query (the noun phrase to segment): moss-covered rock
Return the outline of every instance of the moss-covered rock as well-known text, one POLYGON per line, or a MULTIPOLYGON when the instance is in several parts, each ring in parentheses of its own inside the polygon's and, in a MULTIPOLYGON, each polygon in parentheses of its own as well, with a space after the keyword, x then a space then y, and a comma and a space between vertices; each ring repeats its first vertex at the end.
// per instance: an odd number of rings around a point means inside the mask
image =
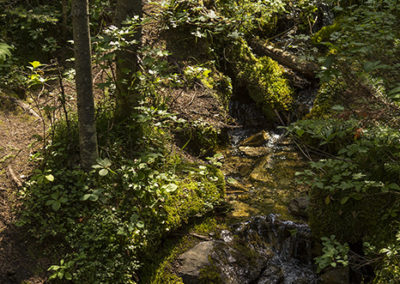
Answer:
POLYGON ((184 149, 198 156, 205 156, 214 154, 219 144, 220 138, 222 134, 221 130, 211 125, 207 122, 203 120, 197 120, 187 124, 184 129, 180 129, 177 133, 177 135, 184 149))
POLYGON ((273 110, 289 110, 293 101, 293 91, 289 85, 288 81, 284 76, 284 69, 275 61, 268 57, 257 58, 252 51, 245 40, 239 38, 226 52, 227 58, 235 75, 236 83, 241 87, 246 89, 250 97, 262 108, 263 112, 268 119, 272 119, 274 116, 273 110))
POLYGON ((220 170, 210 165, 205 166, 200 166, 200 168, 192 168, 189 172, 186 179, 181 180, 178 185, 178 189, 174 193, 170 195, 164 206, 164 208, 167 214, 166 226, 171 230, 173 230, 188 222, 188 219, 196 215, 202 215, 212 210, 214 206, 218 204, 223 199, 225 192, 225 183, 223 175, 220 170))

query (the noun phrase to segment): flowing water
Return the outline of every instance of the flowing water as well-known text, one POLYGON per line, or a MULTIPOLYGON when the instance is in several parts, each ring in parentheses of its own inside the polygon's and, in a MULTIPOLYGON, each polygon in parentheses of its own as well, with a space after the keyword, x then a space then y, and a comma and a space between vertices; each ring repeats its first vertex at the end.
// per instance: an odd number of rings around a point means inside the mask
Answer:
MULTIPOLYGON (((262 114, 252 103, 248 104, 242 102, 232 101, 231 106, 231 113, 242 126, 229 132, 231 145, 224 152, 223 170, 228 184, 227 197, 233 208, 230 216, 232 224, 230 232, 225 232, 223 239, 228 243, 234 239, 238 240, 249 249, 257 252, 262 264, 256 277, 252 274, 251 279, 240 278, 240 283, 283 283, 287 284, 302 283, 317 283, 318 278, 313 269, 312 248, 312 241, 310 229, 302 218, 291 215, 290 206, 291 202, 300 196, 305 199, 306 193, 295 181, 295 172, 304 168, 305 163, 285 136, 281 130, 267 130, 263 124, 264 118, 262 114)), ((233 278, 227 282, 235 282, 233 278)))

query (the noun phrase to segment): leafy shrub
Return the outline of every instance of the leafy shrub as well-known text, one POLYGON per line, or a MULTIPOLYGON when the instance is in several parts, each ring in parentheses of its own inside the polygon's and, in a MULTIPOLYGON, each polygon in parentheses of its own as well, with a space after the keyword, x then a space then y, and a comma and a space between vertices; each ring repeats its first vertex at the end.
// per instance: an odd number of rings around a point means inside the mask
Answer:
POLYGON ((165 145, 165 128, 169 123, 168 114, 153 108, 140 107, 129 124, 109 127, 110 118, 108 113, 103 113, 98 122, 99 143, 102 154, 111 157, 100 160, 90 173, 86 173, 75 167, 78 158, 77 129, 76 120, 72 120, 69 129, 65 123, 56 126, 52 144, 48 146, 44 155, 35 155, 41 162, 41 170, 36 170, 31 177, 24 192, 24 203, 20 213, 21 217, 19 224, 26 227, 31 234, 43 242, 56 241, 59 249, 55 258, 62 260, 49 268, 52 272, 52 279, 71 279, 77 283, 136 283, 138 279, 137 271, 141 264, 141 258, 147 252, 155 249, 166 234, 176 229, 197 214, 204 214, 212 210, 220 201, 224 194, 224 180, 218 169, 210 165, 193 165, 182 162, 180 158, 167 152, 165 145))
POLYGON ((340 14, 333 25, 322 30, 314 37, 315 41, 325 44, 329 50, 324 62, 323 72, 321 74, 322 79, 328 81, 333 77, 345 79, 350 82, 349 86, 355 77, 361 78, 364 77, 371 84, 374 80, 367 77, 380 78, 385 89, 385 94, 398 102, 400 89, 398 83, 400 50, 399 45, 400 35, 397 28, 399 26, 400 10, 398 3, 394 0, 382 1, 370 0, 372 1, 362 1, 357 5, 352 5, 344 10, 342 7, 335 7, 340 14))
POLYGON ((339 150, 355 141, 355 132, 359 121, 353 120, 321 119, 308 119, 295 122, 286 128, 290 135, 291 135, 305 146, 314 149, 318 149, 321 151, 325 151, 332 154, 337 154, 339 150))
MULTIPOLYGON (((352 143, 341 145, 341 149, 336 152, 337 157, 311 162, 310 168, 299 174, 301 180, 311 188, 310 225, 317 236, 335 234, 340 241, 356 242, 361 240, 365 236, 372 236, 378 240, 387 240, 393 237, 393 232, 389 229, 396 220, 400 209, 398 201, 400 187, 398 182, 400 174, 399 162, 400 156, 400 146, 398 145, 399 133, 393 129, 380 127, 378 128, 364 129, 352 143), (386 208, 378 212, 376 208, 386 208)), ((302 123, 308 126, 316 127, 305 129, 295 127, 298 123, 292 126, 292 131, 298 131, 300 137, 311 131, 312 138, 320 138, 321 142, 326 141, 326 137, 313 121, 311 124, 302 123)), ((331 132, 331 136, 339 140, 339 145, 343 142, 340 128, 338 132, 331 132)), ((334 140, 328 139, 329 143, 334 140)))
POLYGON ((348 259, 349 245, 346 243, 343 245, 336 240, 334 234, 329 237, 323 237, 321 238, 323 246, 323 254, 315 259, 318 266, 318 272, 328 267, 337 267, 338 265, 347 266, 348 264, 348 259))

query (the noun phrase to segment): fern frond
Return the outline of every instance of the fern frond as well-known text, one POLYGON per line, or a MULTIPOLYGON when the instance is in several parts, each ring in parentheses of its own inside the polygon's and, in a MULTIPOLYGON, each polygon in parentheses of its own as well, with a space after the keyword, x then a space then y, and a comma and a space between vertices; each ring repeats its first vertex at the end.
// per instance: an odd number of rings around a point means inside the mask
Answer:
POLYGON ((0 64, 4 63, 6 61, 7 57, 11 57, 11 51, 12 47, 6 43, 0 42, 0 64))

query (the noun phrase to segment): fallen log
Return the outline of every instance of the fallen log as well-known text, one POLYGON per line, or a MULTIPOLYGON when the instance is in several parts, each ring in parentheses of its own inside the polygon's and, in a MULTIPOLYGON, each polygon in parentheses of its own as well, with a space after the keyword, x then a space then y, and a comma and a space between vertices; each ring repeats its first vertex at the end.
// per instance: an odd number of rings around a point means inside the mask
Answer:
POLYGON ((250 45, 256 54, 265 55, 271 58, 276 61, 280 64, 287 67, 300 74, 306 78, 310 80, 315 80, 316 76, 315 77, 316 73, 319 69, 318 65, 314 63, 310 62, 306 62, 300 59, 294 55, 288 52, 278 48, 274 47, 271 43, 267 42, 263 42, 262 40, 256 38, 250 41, 250 45))
POLYGON ((22 108, 23 110, 31 115, 36 117, 40 119, 42 119, 40 115, 33 110, 30 105, 20 100, 13 97, 5 96, 1 96, 4 98, 8 100, 22 108))

